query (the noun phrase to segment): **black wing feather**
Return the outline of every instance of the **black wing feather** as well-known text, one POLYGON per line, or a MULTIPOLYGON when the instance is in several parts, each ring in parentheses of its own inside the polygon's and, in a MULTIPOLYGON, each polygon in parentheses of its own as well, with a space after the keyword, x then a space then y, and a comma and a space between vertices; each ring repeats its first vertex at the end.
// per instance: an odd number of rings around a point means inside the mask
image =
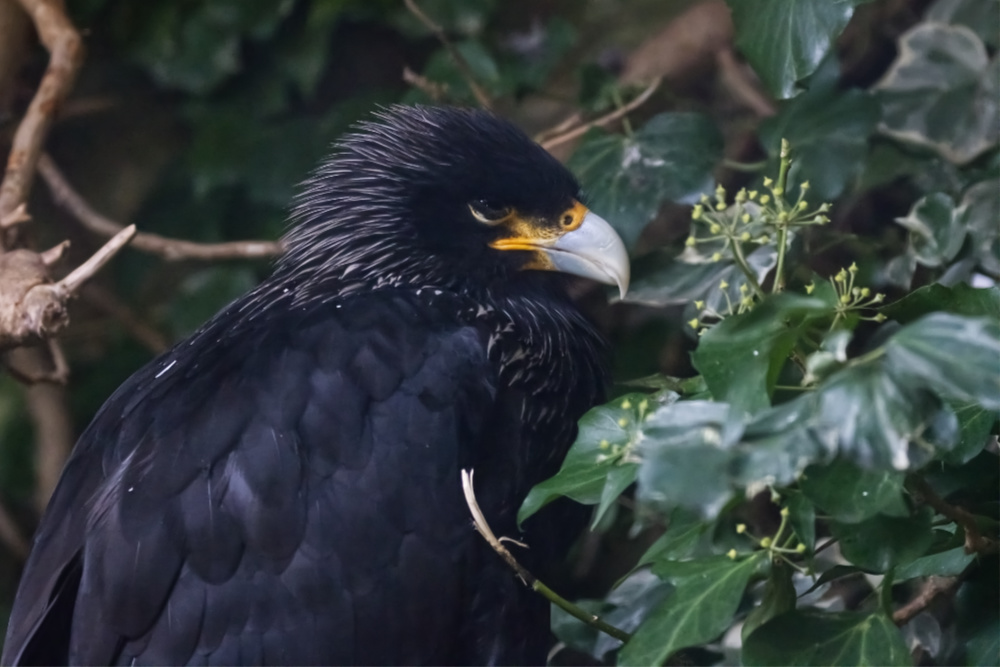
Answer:
POLYGON ((4 650, 5 665, 54 657, 25 650, 36 646, 60 647, 66 659, 86 663, 284 662, 299 663, 448 661, 448 640, 459 633, 463 573, 456 560, 474 542, 457 482, 460 450, 474 448, 496 392, 481 333, 400 293, 386 293, 269 316, 266 328, 222 314, 200 334, 135 375, 109 401, 81 439, 52 500, 25 571, 4 650), (78 591, 55 590, 66 570, 80 562, 78 591), (73 606, 72 630, 57 622, 62 606, 73 606))

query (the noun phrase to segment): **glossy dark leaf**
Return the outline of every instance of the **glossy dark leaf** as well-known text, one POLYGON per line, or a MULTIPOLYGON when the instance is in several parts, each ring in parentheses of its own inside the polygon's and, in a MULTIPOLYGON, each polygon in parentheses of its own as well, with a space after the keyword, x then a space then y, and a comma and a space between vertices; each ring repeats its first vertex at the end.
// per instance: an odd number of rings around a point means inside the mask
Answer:
POLYGON ((990 317, 1000 320, 1000 287, 974 288, 964 283, 948 287, 936 283, 919 288, 901 299, 883 308, 882 312, 888 317, 905 324, 925 315, 939 311, 974 317, 990 317))
POLYGON ((775 97, 786 98, 796 94, 796 83, 814 72, 852 16, 854 7, 865 0, 847 0, 836 2, 825 0, 785 0, 762 3, 751 0, 726 0, 731 9, 737 33, 737 45, 775 97))
POLYGON ((772 168, 766 173, 775 173, 782 138, 787 139, 791 146, 793 163, 789 170, 789 192, 797 194, 799 185, 807 179, 811 185, 807 198, 816 203, 832 200, 841 194, 849 184, 859 176, 868 150, 868 137, 875 131, 879 116, 877 103, 868 93, 854 89, 845 91, 829 88, 808 91, 786 104, 777 115, 763 122, 760 128, 760 140, 770 155, 772 168))
POLYGON ((737 561, 724 556, 689 562, 662 564, 655 570, 661 577, 674 583, 676 589, 661 605, 654 609, 620 652, 618 662, 622 665, 659 665, 675 651, 711 640, 723 632, 731 623, 750 577, 767 563, 766 553, 759 552, 737 561))
POLYGON ((690 202, 713 187, 712 170, 721 157, 722 137, 709 117, 693 113, 662 113, 652 118, 631 137, 595 130, 587 134, 567 164, 579 177, 590 207, 612 224, 629 247, 633 246, 644 228, 654 217, 665 201, 690 202))
POLYGON ((808 468, 800 483, 802 492, 824 513, 841 522, 857 523, 881 513, 896 516, 906 516, 907 510, 903 497, 903 474, 895 472, 880 472, 864 470, 845 460, 839 459, 827 466, 808 468))
POLYGON ((833 306, 817 298, 785 293, 766 300, 749 313, 728 317, 712 327, 701 337, 698 348, 692 356, 692 362, 705 379, 709 389, 717 400, 727 401, 736 409, 752 413, 768 406, 775 382, 800 334, 800 328, 812 318, 822 317, 830 313, 833 306))
POLYGON ((924 20, 957 25, 962 25, 972 30, 986 43, 994 48, 1000 46, 1000 35, 996 29, 1000 22, 1000 3, 995 0, 938 0, 929 8, 924 20))
POLYGON ((742 662, 748 667, 770 665, 835 666, 854 667, 860 665, 894 666, 911 664, 910 653, 899 631, 889 618, 881 614, 868 614, 861 612, 842 612, 832 613, 811 609, 790 612, 778 617, 761 627, 743 643, 742 662))
POLYGON ((669 391, 652 396, 640 393, 629 394, 605 405, 594 408, 580 419, 577 439, 567 455, 560 470, 555 476, 536 485, 529 493, 519 510, 518 521, 522 522, 550 502, 561 496, 567 496, 583 504, 601 504, 594 520, 595 525, 616 497, 634 480, 638 468, 636 446, 644 437, 645 417, 662 405, 676 400, 677 396, 669 391))
POLYGON ((959 425, 959 441, 953 450, 943 456, 943 460, 954 465, 961 465, 971 460, 982 451, 988 443, 990 434, 1000 415, 996 410, 983 409, 976 401, 953 406, 959 425))
POLYGON ((800 491, 785 491, 783 502, 789 510, 789 522, 799 541, 806 546, 807 552, 812 552, 815 547, 816 537, 815 532, 815 507, 806 495, 800 491))
POLYGON ((967 554, 963 545, 948 550, 923 556, 896 568, 895 573, 895 581, 903 581, 917 577, 938 576, 956 576, 962 573, 971 562, 976 559, 976 554, 967 554))
POLYGON ((877 515, 859 523, 845 524, 834 521, 830 523, 831 532, 840 542, 841 553, 849 562, 867 571, 883 573, 894 567, 902 566, 915 560, 926 552, 932 541, 931 521, 933 512, 926 508, 910 517, 892 517, 884 515, 877 515))
POLYGON ((785 563, 779 561, 772 564, 760 604, 753 608, 747 616, 742 627, 741 634, 744 641, 759 627, 771 619, 795 609, 797 596, 795 587, 792 580, 793 569, 785 563))
POLYGON ((683 401, 658 410, 643 422, 643 437, 639 451, 641 462, 639 469, 637 497, 643 502, 666 508, 681 506, 699 511, 704 516, 714 516, 731 495, 733 489, 729 471, 732 449, 742 433, 742 421, 727 404, 704 401, 683 401))
POLYGON ((910 243, 915 255, 917 262, 925 266, 936 267, 949 263, 959 251, 966 237, 967 225, 964 209, 957 209, 952 199, 943 193, 936 193, 923 197, 912 206, 908 215, 895 220, 908 230, 910 243))
POLYGON ((906 381, 925 384, 946 396, 960 400, 977 402, 985 408, 995 410, 1000 409, 1000 322, 995 318, 971 318, 942 313, 935 313, 923 317, 899 330, 886 345, 886 356, 894 372, 906 381))

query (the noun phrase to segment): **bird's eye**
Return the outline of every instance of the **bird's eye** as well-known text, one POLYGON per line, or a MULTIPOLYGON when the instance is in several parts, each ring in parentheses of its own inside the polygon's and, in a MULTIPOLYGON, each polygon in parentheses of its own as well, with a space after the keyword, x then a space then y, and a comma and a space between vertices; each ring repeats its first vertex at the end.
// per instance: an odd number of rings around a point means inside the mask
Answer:
POLYGON ((511 213, 510 207, 500 206, 486 200, 480 199, 474 201, 469 204, 470 211, 475 219, 484 224, 491 225, 495 225, 500 223, 507 219, 511 213))

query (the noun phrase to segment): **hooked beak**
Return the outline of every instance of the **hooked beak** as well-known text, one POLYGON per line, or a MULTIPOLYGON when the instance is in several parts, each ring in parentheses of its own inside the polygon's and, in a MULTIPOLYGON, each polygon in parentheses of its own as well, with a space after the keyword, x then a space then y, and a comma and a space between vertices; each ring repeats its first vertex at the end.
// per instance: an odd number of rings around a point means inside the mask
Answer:
POLYGON ((556 271, 592 279, 600 283, 618 286, 622 299, 628 290, 630 277, 630 266, 627 251, 621 239, 608 222, 577 202, 572 208, 563 215, 564 220, 574 219, 566 231, 556 236, 539 237, 521 233, 517 237, 498 240, 490 245, 501 250, 528 250, 536 253, 536 257, 524 268, 556 271))

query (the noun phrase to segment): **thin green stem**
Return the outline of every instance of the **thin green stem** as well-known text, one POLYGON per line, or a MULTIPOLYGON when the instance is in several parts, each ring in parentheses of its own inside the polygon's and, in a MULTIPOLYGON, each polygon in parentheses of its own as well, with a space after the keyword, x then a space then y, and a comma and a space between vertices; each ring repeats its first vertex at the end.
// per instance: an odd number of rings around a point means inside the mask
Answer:
POLYGON ((722 163, 724 167, 740 172, 753 173, 757 173, 762 171, 767 167, 767 160, 748 163, 727 159, 723 159, 722 163))
POLYGON ((532 589, 580 621, 610 636, 623 642, 629 641, 631 634, 611 625, 600 619, 597 615, 591 614, 560 596, 536 578, 532 584, 532 589))
POLYGON ((762 299, 764 294, 752 270, 746 260, 744 256, 739 242, 734 240, 732 246, 734 258, 737 264, 745 276, 757 296, 762 299))
POLYGON ((772 293, 780 293, 784 288, 784 270, 788 233, 788 228, 787 224, 782 224, 779 231, 778 246, 778 257, 775 278, 772 287, 772 293))
MULTIPOLYGON (((773 192, 778 210, 782 212, 786 211, 784 195, 786 191, 788 171, 791 163, 790 152, 790 147, 786 139, 782 139, 781 144, 779 173, 775 188, 773 192)), ((783 223, 779 222, 778 257, 776 270, 771 293, 780 293, 784 288, 784 282, 785 258, 787 249, 788 229, 788 221, 783 223)))

